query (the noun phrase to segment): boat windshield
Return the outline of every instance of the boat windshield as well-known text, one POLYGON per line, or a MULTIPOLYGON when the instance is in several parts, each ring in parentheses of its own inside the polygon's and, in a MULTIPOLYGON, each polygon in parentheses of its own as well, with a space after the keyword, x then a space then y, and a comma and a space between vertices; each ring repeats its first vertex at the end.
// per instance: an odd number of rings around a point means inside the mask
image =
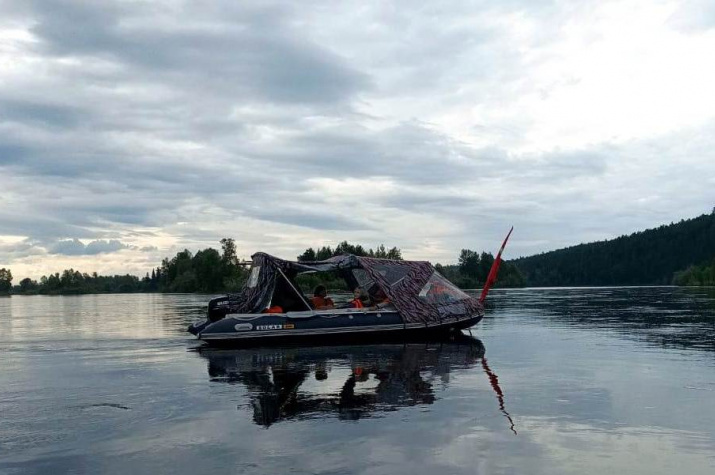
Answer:
POLYGON ((260 273, 261 266, 260 265, 256 265, 252 267, 250 275, 248 281, 247 285, 249 288, 253 288, 257 285, 260 273))
POLYGON ((435 271, 425 285, 418 294, 419 298, 429 303, 438 304, 445 304, 454 303, 470 297, 450 282, 444 277, 436 271, 435 271))

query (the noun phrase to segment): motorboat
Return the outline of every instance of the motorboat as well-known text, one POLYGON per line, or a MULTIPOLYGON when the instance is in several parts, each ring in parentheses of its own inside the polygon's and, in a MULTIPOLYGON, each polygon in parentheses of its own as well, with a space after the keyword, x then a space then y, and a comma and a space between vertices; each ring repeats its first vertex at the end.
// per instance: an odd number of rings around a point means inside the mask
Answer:
POLYGON ((436 337, 458 332, 477 324, 484 317, 484 299, 495 278, 508 234, 498 254, 481 295, 479 299, 464 292, 439 273, 429 262, 381 259, 352 255, 339 255, 323 261, 298 262, 285 260, 262 252, 253 255, 247 280, 240 292, 212 299, 208 302, 207 319, 193 324, 187 329, 199 339, 211 345, 239 344, 258 345, 293 340, 327 342, 356 338, 373 340, 397 335, 415 337, 436 337), (334 305, 327 307, 316 307, 313 300, 304 294, 297 281, 299 275, 331 272, 332 277, 342 278, 349 289, 360 288, 366 297, 366 303, 357 308, 353 305, 334 305))

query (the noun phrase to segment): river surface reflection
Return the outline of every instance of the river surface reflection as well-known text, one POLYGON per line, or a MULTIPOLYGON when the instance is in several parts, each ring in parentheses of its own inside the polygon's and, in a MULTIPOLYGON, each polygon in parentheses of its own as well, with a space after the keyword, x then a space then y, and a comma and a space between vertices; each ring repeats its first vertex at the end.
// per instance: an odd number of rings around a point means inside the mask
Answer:
POLYGON ((343 420, 357 420, 397 410, 402 407, 433 404, 448 384, 453 371, 473 368, 483 360, 485 348, 479 339, 466 337, 456 342, 418 343, 405 343, 347 346, 326 346, 311 348, 278 348, 235 350, 203 349, 199 354, 208 360, 208 371, 211 381, 242 385, 246 389, 248 402, 237 407, 252 410, 254 423, 267 427, 276 422, 297 419, 333 417, 343 420))
POLYGON ((55 297, 16 297, 0 299, 0 474, 90 473, 253 474, 297 473, 342 474, 525 473, 534 474, 669 473, 710 474, 715 466, 715 297, 714 289, 637 288, 592 289, 525 289, 494 291, 486 319, 471 330, 475 337, 443 342, 396 342, 390 344, 221 350, 206 348, 183 331, 200 314, 209 295, 118 295, 55 297))

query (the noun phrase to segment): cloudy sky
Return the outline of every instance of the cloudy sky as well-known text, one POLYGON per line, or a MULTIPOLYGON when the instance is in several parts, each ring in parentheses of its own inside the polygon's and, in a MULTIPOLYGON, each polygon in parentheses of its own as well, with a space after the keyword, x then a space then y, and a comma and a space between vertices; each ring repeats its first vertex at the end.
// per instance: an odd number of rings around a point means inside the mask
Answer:
POLYGON ((399 246, 407 258, 454 263, 461 248, 495 250, 511 224, 516 227, 506 258, 612 237, 712 211, 715 202, 715 4, 709 0, 671 1, 547 1, 531 0, 426 2, 344 1, 177 1, 0 0, 0 267, 11 267, 17 281, 70 267, 89 272, 142 274, 182 248, 218 247, 221 237, 234 237, 242 257, 260 249, 291 259, 308 246, 333 245, 344 239, 372 246, 399 246))

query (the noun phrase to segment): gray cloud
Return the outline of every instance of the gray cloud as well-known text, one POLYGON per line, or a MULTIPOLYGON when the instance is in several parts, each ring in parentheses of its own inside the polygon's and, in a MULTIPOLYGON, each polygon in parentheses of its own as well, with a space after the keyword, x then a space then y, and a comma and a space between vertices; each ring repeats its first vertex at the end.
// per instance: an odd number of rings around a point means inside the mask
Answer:
POLYGON ((349 231, 373 229, 374 225, 369 225, 366 219, 361 220, 347 216, 340 216, 329 210, 327 210, 321 213, 319 205, 315 207, 318 208, 313 212, 309 212, 298 210, 294 210, 290 208, 271 211, 269 210, 254 213, 254 216, 264 220, 315 229, 324 230, 332 230, 349 231))
POLYGON ((5 99, 0 98, 0 122, 13 121, 28 124, 33 124, 42 127, 71 127, 75 126, 79 123, 82 111, 74 106, 52 103, 39 103, 25 100, 5 99))
POLYGON ((71 236, 77 236, 83 238, 91 238, 96 236, 96 232, 81 226, 76 225, 72 223, 67 223, 61 220, 44 214, 43 210, 39 209, 34 213, 29 210, 27 214, 10 211, 0 210, 0 234, 5 235, 21 235, 44 239, 53 238, 61 238, 71 236))
POLYGON ((47 249, 49 254, 59 254, 71 256, 90 255, 95 255, 105 253, 111 253, 130 247, 117 240, 96 240, 90 242, 86 245, 77 239, 59 241, 51 245, 47 249))
POLYGON ((45 249, 41 247, 36 243, 30 240, 26 239, 19 242, 8 244, 0 244, 0 262, 7 262, 12 260, 25 258, 29 256, 42 255, 46 254, 45 249))
POLYGON ((142 73, 160 76, 152 78, 193 88, 200 81, 203 87, 248 97, 276 102, 314 102, 321 103, 339 101, 368 86, 370 82, 365 75, 353 70, 335 54, 306 40, 299 30, 293 28, 278 8, 234 7, 215 13, 228 16, 213 16, 209 26, 202 23, 203 15, 187 6, 189 15, 196 14, 199 21, 185 26, 184 18, 173 18, 150 4, 132 10, 103 2, 62 1, 38 2, 32 11, 38 22, 33 31, 41 40, 46 53, 61 56, 77 55, 104 58, 139 68, 142 73), (159 26, 139 21, 129 23, 125 20, 139 20, 144 14, 154 19, 159 26))
MULTIPOLYGON (((511 223, 517 227, 509 253, 526 254, 596 238, 600 239, 711 210, 715 123, 699 120, 684 128, 627 139, 525 149, 537 123, 527 112, 535 96, 547 107, 555 89, 577 86, 581 79, 562 62, 564 25, 583 24, 600 4, 594 1, 567 8, 557 2, 455 2, 416 9, 411 3, 349 5, 307 1, 298 5, 277 1, 248 4, 225 1, 205 5, 65 0, 33 1, 0 4, 0 26, 25 31, 3 42, 0 58, 14 67, 0 73, 0 235, 26 240, 0 248, 3 265, 46 251, 64 255, 138 253, 137 261, 184 246, 216 246, 220 237, 235 236, 247 254, 259 248, 292 254, 316 243, 358 238, 370 246, 384 242, 415 250, 415 258, 455 259, 460 247, 491 249, 511 223), (551 74, 545 81, 536 74, 544 70, 551 74)), ((704 30, 674 24, 687 18, 678 13, 670 22, 694 37, 704 30)), ((584 32, 584 49, 599 35, 584 32)))

